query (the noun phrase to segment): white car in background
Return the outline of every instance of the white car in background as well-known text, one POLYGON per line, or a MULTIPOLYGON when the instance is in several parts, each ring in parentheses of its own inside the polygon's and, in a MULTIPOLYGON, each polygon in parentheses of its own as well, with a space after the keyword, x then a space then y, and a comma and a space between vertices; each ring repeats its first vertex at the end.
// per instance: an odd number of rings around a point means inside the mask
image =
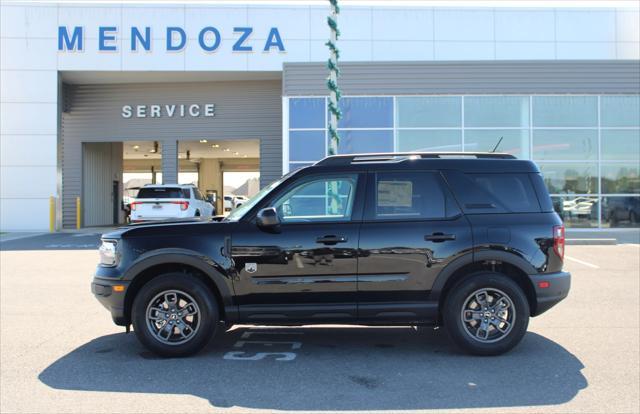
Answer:
POLYGON ((235 196, 233 202, 234 208, 236 208, 240 206, 246 202, 247 200, 248 202, 248 197, 244 196, 235 196))
POLYGON ((234 196, 232 195, 225 195, 223 198, 223 207, 225 212, 230 211, 234 208, 234 196))
POLYGON ((209 217, 215 215, 215 207, 205 199, 197 187, 193 185, 166 185, 146 185, 140 189, 135 199, 131 203, 131 213, 130 220, 132 223, 139 222, 177 218, 200 217, 209 217))

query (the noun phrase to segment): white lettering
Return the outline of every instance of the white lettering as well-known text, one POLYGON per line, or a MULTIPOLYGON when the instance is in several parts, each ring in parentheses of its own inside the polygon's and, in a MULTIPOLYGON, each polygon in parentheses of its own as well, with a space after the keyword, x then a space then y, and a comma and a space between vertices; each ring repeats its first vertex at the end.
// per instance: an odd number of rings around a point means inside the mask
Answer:
POLYGON ((213 117, 215 114, 215 105, 213 104, 205 104, 205 117, 213 117))
POLYGON ((122 108, 122 117, 125 118, 131 118, 132 114, 132 107, 129 105, 124 105, 122 108))
POLYGON ((173 117, 174 113, 175 113, 176 105, 165 105, 166 112, 168 117, 173 117))
POLYGON ((146 106, 142 105, 138 105, 136 109, 137 109, 137 113, 136 114, 138 118, 142 118, 146 117, 146 106))
POLYGON ((150 108, 150 116, 153 117, 161 117, 160 109, 161 109, 160 105, 151 105, 150 108))
POLYGON ((199 105, 195 104, 191 104, 189 108, 189 114, 193 117, 198 117, 200 114, 200 110, 199 105))
POLYGON ((180 116, 183 117, 185 116, 185 107, 184 105, 180 105, 180 116))

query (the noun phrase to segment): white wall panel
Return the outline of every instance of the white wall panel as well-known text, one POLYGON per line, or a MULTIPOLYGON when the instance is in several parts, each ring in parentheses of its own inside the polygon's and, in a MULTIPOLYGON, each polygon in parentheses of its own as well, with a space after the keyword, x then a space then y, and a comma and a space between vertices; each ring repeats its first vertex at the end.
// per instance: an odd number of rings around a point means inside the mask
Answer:
POLYGON ((615 41, 616 32, 615 15, 615 11, 591 9, 593 10, 562 10, 560 9, 556 11, 557 37, 557 41, 615 41))
POLYGON ((433 40, 433 9, 428 8, 404 9, 400 8, 394 9, 379 7, 374 7, 372 12, 373 14, 373 39, 385 41, 392 40, 409 40, 413 41, 428 40, 433 40))
MULTIPOLYGON (((196 40, 200 30, 205 27, 210 26, 216 27, 221 33, 223 39, 229 39, 234 38, 233 31, 234 27, 247 27, 247 7, 225 7, 221 6, 199 7, 191 5, 187 5, 185 11, 185 30, 188 36, 196 40)), ((251 35, 255 36, 256 32, 251 35)))
MULTIPOLYGON (((247 69, 247 54, 251 52, 233 52, 230 44, 223 47, 222 44, 215 52, 207 52, 196 46, 188 47, 185 52, 185 70, 239 70, 243 71, 247 69)), ((252 52, 256 54, 261 52, 252 52)))
POLYGON ((501 59, 517 60, 521 59, 525 60, 534 59, 555 59, 555 44, 552 42, 496 42, 496 59, 501 59))
MULTIPOLYGON (((92 38, 85 38, 84 51, 66 52, 58 52, 58 70, 120 70, 122 62, 121 52, 122 50, 122 37, 117 37, 113 44, 117 46, 117 51, 98 51, 98 39, 92 38)), ((164 53, 160 48, 159 52, 164 53)))
POLYGON ((495 47, 493 42, 441 42, 435 41, 435 60, 483 60, 494 59, 495 55, 495 47))
POLYGON ((280 34, 283 40, 288 39, 307 39, 309 32, 308 25, 305 23, 309 21, 309 11, 308 7, 263 7, 251 5, 247 7, 248 19, 248 26, 253 27, 255 37, 266 37, 272 27, 277 27, 280 34))
POLYGON ((616 43, 612 42, 557 42, 557 55, 558 59, 616 59, 616 43))
POLYGON ((494 41, 493 11, 490 9, 474 9, 470 10, 436 9, 434 14, 435 36, 435 40, 456 41, 472 40, 475 41, 494 41))
POLYGON ((0 166, 0 198, 42 198, 51 196, 56 194, 56 166, 0 166))
MULTIPOLYGON (((143 50, 135 51, 131 51, 128 47, 122 53, 122 71, 137 71, 142 70, 146 71, 185 70, 185 51, 180 52, 166 53, 156 51, 154 54, 153 50, 148 52, 143 50)), ((164 40, 157 40, 154 47, 157 49, 164 48, 164 40)), ((192 45, 191 47, 187 47, 187 49, 202 51, 196 46, 192 45)))
POLYGON ((524 10, 504 10, 496 9, 495 14, 495 37, 496 41, 555 41, 555 16, 552 10, 546 11, 526 9, 524 10))
POLYGON ((306 40, 290 40, 284 43, 286 50, 280 53, 275 47, 269 53, 260 51, 264 45, 264 41, 258 41, 259 44, 262 44, 261 49, 247 55, 248 65, 248 70, 274 70, 278 71, 282 70, 282 62, 304 62, 309 60, 309 42, 306 40))
MULTIPOLYGON (((331 9, 328 7, 310 7, 309 12, 309 23, 308 27, 310 39, 317 40, 322 39, 326 41, 329 37, 329 28, 327 24, 327 17, 331 9)), ((338 25, 342 27, 342 22, 339 15, 338 20, 338 25)), ((341 10, 345 10, 348 7, 342 7, 341 10)))
POLYGON ((16 70, 6 71, 0 71, 0 100, 3 102, 46 102, 53 103, 57 102, 57 73, 55 70, 47 71, 32 71, 24 70, 20 71, 16 70))
POLYGON ((57 39, 52 38, 48 39, 6 38, 0 39, 0 68, 6 70, 23 70, 27 69, 44 70, 56 70, 57 39))
POLYGON ((48 231, 49 227, 49 197, 38 199, 0 199, 0 231, 48 231))
POLYGON ((53 103, 2 103, 2 110, 0 113, 0 134, 4 135, 57 134, 57 104, 53 103))
MULTIPOLYGON (((341 34, 339 40, 349 41, 350 40, 370 40, 372 37, 372 11, 370 7, 363 8, 360 7, 356 8, 347 8, 341 11, 339 18, 339 26, 341 34)), ((330 29, 325 23, 327 38, 330 29)))
POLYGON ((57 35, 57 15, 58 11, 56 5, 41 5, 33 4, 25 5, 2 4, 0 7, 0 36, 16 38, 18 37, 47 38, 55 38, 57 35))
POLYGON ((68 26, 70 32, 74 26, 83 26, 85 31, 85 38, 98 38, 99 33, 97 29, 101 26, 107 27, 112 26, 118 27, 122 33, 122 7, 116 4, 110 5, 102 3, 98 5, 75 5, 70 3, 66 4, 60 4, 58 21, 60 26, 68 26))
POLYGON ((640 59, 640 42, 618 42, 617 45, 617 59, 633 59, 637 60, 640 59))
POLYGON ((406 59, 407 56, 412 56, 414 60, 434 60, 434 41, 377 41, 373 43, 373 60, 399 60, 406 59))
POLYGON ((136 4, 124 4, 122 7, 122 16, 123 36, 130 39, 130 27, 135 26, 144 34, 144 27, 150 26, 154 32, 153 36, 166 38, 166 27, 179 27, 184 28, 185 24, 185 11, 184 7, 171 7, 160 5, 156 5, 152 7, 135 5, 136 4))
POLYGON ((629 41, 634 42, 640 41, 640 10, 618 10, 616 17, 616 23, 617 29, 616 40, 619 42, 629 41))
POLYGON ((54 133, 50 135, 0 135, 0 165, 5 166, 56 166, 57 162, 57 137, 54 133))

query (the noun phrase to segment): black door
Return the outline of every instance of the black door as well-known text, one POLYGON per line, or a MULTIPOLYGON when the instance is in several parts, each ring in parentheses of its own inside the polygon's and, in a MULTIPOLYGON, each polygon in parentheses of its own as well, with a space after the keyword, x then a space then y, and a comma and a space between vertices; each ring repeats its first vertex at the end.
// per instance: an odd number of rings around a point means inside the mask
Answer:
POLYGON ((240 224, 232 236, 232 253, 238 275, 234 285, 240 308, 240 318, 249 321, 273 321, 278 319, 299 321, 330 320, 342 321, 356 319, 358 235, 362 212, 362 199, 364 175, 351 173, 318 176, 312 175, 302 179, 282 190, 262 207, 275 207, 282 223, 277 231, 260 230, 253 221, 240 224))
POLYGON ((113 215, 113 224, 115 225, 119 224, 119 214, 121 209, 120 194, 120 188, 119 181, 112 181, 112 193, 113 215))
POLYGON ((447 264, 460 255, 471 250, 472 246, 470 226, 447 189, 439 173, 420 171, 390 171, 370 174, 366 205, 360 236, 360 251, 358 285, 358 311, 360 320, 417 321, 431 320, 437 310, 437 304, 427 302, 427 297, 438 274, 447 264))

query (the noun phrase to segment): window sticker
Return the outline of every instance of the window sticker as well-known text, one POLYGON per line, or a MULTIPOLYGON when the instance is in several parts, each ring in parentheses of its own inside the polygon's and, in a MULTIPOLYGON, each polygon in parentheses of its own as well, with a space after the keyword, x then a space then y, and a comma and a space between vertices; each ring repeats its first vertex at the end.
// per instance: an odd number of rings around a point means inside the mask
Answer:
POLYGON ((412 185, 412 181, 378 181, 378 199, 377 203, 379 207, 403 207, 412 208, 412 196, 413 192, 412 185))

